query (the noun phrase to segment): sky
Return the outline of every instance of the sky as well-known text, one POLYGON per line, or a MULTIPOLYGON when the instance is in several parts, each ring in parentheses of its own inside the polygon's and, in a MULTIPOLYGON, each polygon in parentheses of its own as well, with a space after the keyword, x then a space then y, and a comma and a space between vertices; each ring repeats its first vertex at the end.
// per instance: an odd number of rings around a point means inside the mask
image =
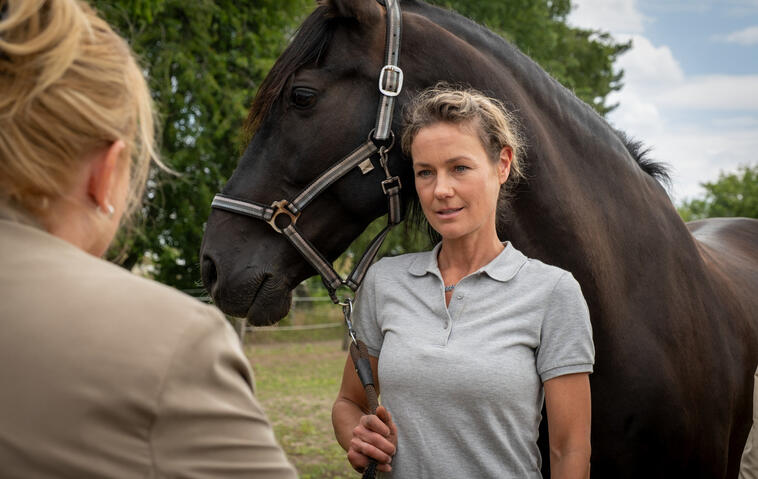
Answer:
POLYGON ((721 173, 733 173, 742 165, 758 165, 758 0, 573 0, 574 8, 567 20, 571 25, 608 32, 618 41, 632 40, 633 48, 618 58, 616 66, 624 70, 623 88, 609 96, 608 103, 619 103, 619 107, 606 117, 611 123, 652 148, 651 156, 670 165, 673 183, 669 193, 676 204, 695 197, 702 197, 705 191, 699 183, 716 181, 721 173))

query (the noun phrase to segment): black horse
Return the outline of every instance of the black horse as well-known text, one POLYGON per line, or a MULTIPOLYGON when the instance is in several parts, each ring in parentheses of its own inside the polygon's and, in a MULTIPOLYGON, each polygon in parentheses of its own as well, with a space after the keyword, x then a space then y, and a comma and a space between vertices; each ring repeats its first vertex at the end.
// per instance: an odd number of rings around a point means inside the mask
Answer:
MULTIPOLYGON (((401 1, 403 34, 399 64, 405 73, 405 87, 398 99, 399 108, 417 91, 443 80, 469 85, 504 101, 517 115, 528 141, 526 160, 528 180, 518 184, 497 232, 527 255, 571 271, 581 285, 590 308, 596 347, 596 368, 591 378, 593 406, 592 437, 592 473, 597 477, 686 477, 735 478, 750 424, 752 376, 758 362, 758 222, 745 219, 720 219, 684 224, 657 179, 662 170, 639 153, 639 149, 517 49, 484 28, 456 14, 413 0, 401 1)), ((380 95, 376 88, 378 73, 384 64, 385 10, 376 0, 333 0, 324 2, 306 20, 259 90, 250 115, 251 141, 223 194, 266 204, 295 195, 335 161, 363 142, 372 128, 380 95)), ((292 288, 315 272, 286 239, 263 222, 216 209, 209 218, 202 251, 203 280, 218 306, 228 314, 247 317, 255 325, 277 322, 289 309, 292 288)), ((313 201, 299 220, 298 228, 330 261, 334 259, 387 207, 379 183, 385 177, 380 167, 365 175, 356 167, 313 201)), ((389 170, 401 176, 406 204, 414 202, 410 161, 395 147, 389 154, 389 170)), ((400 109, 395 108, 394 125, 401 125, 400 109)), ((549 456, 541 443, 546 470, 549 456)))

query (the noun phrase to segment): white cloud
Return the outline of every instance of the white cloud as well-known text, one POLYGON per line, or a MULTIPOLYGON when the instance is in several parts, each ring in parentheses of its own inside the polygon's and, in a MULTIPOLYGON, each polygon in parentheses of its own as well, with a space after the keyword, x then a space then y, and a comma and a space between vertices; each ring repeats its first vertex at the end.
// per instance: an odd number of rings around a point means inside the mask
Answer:
POLYGON ((568 17, 568 23, 578 27, 607 31, 615 34, 624 33, 640 33, 644 31, 645 18, 640 12, 636 4, 636 0, 575 0, 571 3, 575 6, 568 17))
MULTIPOLYGON (((613 125, 652 148, 651 157, 669 164, 672 170, 672 199, 678 204, 684 199, 704 195, 701 183, 717 180, 720 172, 734 172, 740 165, 755 164, 758 142, 758 75, 727 75, 716 72, 708 75, 688 76, 668 45, 655 45, 644 34, 644 26, 656 20, 644 16, 639 10, 637 0, 574 0, 576 8, 569 17, 569 23, 580 27, 611 32, 617 41, 633 40, 632 48, 618 59, 617 67, 624 70, 623 89, 608 96, 609 103, 619 103, 619 107, 608 115, 608 119, 613 125)), ((684 8, 688 11, 704 13, 715 7, 710 2, 673 2, 664 4, 655 4, 658 9, 684 8)), ((729 0, 729 7, 750 8, 758 4, 758 0, 729 0)), ((733 38, 747 38, 744 29, 741 36, 733 38)))
POLYGON ((751 45, 758 44, 758 26, 753 26, 725 35, 715 35, 711 37, 711 40, 726 43, 734 43, 747 46, 751 45))
POLYGON ((632 49, 619 58, 618 67, 624 69, 624 84, 633 84, 635 88, 652 87, 656 88, 661 85, 678 84, 684 80, 684 73, 679 63, 674 57, 669 47, 665 46, 656 47, 646 37, 639 35, 617 35, 616 38, 622 41, 632 40, 632 49))
POLYGON ((735 172, 740 165, 755 164, 755 152, 758 147, 758 128, 729 130, 710 129, 703 125, 691 125, 682 129, 673 129, 662 135, 653 136, 645 139, 645 144, 653 148, 651 157, 669 164, 674 182, 672 196, 677 205, 684 199, 703 196, 704 190, 699 183, 716 181, 721 172, 735 172))
POLYGON ((758 111, 758 75, 710 75, 688 78, 681 84, 669 89, 665 89, 657 94, 656 101, 659 105, 684 110, 743 111, 758 111))

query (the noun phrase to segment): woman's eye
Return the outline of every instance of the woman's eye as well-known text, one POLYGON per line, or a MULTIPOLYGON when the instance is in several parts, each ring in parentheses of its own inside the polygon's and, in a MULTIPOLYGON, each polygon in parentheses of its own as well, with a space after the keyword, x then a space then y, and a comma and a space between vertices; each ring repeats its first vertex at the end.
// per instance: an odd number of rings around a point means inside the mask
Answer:
POLYGON ((431 171, 429 170, 420 170, 415 174, 419 177, 423 177, 422 178, 431 176, 431 171))
POLYGON ((300 87, 292 89, 291 97, 291 101, 293 105, 297 108, 302 109, 310 108, 316 103, 317 97, 317 91, 307 88, 300 87))

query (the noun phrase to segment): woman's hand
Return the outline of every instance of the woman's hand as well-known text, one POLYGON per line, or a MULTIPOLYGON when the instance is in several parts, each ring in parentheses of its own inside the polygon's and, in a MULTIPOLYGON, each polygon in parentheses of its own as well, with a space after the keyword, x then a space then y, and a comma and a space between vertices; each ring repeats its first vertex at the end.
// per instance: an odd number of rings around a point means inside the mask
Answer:
POLYGON ((356 471, 361 472, 367 467, 371 459, 377 460, 377 471, 387 472, 391 471, 391 460, 397 448, 397 428, 392 420, 391 415, 384 406, 379 406, 375 415, 363 415, 360 419, 359 423, 352 431, 352 436, 347 453, 347 459, 356 471))

